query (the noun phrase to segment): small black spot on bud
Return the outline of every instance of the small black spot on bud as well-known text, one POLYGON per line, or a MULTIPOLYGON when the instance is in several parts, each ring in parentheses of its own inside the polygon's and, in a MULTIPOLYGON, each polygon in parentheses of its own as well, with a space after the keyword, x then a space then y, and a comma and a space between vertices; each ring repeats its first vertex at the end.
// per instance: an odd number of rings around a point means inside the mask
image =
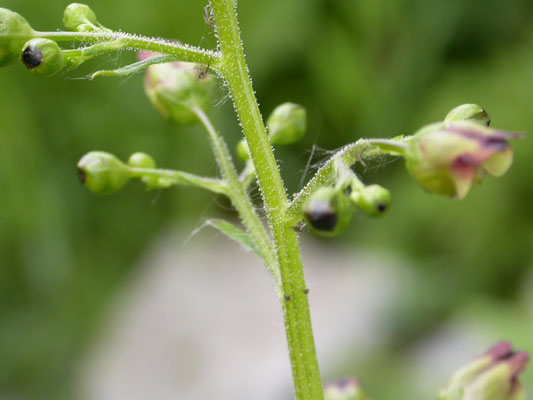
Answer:
POLYGON ((287 295, 284 297, 284 300, 288 302, 289 301, 292 299, 291 296, 287 295))
POLYGON ((86 178, 86 174, 84 170, 80 168, 77 168, 78 172, 79 178, 82 184, 85 184, 86 178))
POLYGON ((32 69, 35 68, 41 64, 43 59, 43 55, 41 51, 38 49, 32 46, 27 46, 23 51, 22 56, 22 60, 25 65, 28 69, 32 69))
POLYGON ((381 202, 380 201, 377 205, 377 210, 381 213, 385 212, 387 208, 386 204, 385 204, 381 202))
POLYGON ((310 290, 311 289, 306 288, 304 291, 304 292, 306 295, 309 294, 310 290))

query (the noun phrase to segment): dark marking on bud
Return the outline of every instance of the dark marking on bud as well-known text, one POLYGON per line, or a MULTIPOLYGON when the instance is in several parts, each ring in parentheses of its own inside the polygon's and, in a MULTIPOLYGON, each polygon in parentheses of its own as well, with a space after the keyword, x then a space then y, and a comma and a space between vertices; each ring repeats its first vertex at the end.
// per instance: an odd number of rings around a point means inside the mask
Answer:
POLYGON ((79 178, 82 184, 84 185, 86 181, 86 174, 84 170, 80 168, 77 168, 78 172, 79 178))
POLYGON ((352 193, 352 187, 353 186, 349 185, 344 189, 344 193, 347 197, 348 196, 352 193))
POLYGON ((307 288, 304 290, 304 294, 307 294, 305 295, 309 294, 310 290, 311 289, 307 288))
POLYGON ((286 295, 284 298, 284 300, 288 302, 289 301, 293 298, 289 295, 286 295))
POLYGON ((337 225, 338 221, 338 217, 336 212, 332 209, 329 203, 325 202, 321 202, 313 205, 312 209, 306 212, 306 216, 310 223, 315 229, 325 231, 330 231, 334 230, 337 225))
POLYGON ((25 65, 28 69, 32 69, 38 67, 42 63, 43 57, 42 52, 38 49, 32 46, 28 46, 23 50, 22 55, 22 60, 25 65))
POLYGON ((381 213, 385 212, 387 208, 386 204, 385 204, 381 202, 380 201, 377 205, 377 210, 381 213))

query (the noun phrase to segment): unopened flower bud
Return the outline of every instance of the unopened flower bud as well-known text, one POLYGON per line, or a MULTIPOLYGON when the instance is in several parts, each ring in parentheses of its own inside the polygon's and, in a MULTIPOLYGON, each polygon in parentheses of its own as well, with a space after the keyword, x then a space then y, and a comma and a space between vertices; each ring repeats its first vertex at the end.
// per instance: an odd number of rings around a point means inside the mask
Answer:
POLYGON ((352 219, 353 209, 351 204, 344 192, 331 187, 321 187, 312 194, 304 205, 303 209, 304 217, 306 221, 315 233, 325 236, 336 236, 345 230, 349 225, 352 219))
MULTIPOLYGON (((141 152, 136 152, 131 155, 128 160, 128 164, 130 167, 146 169, 156 169, 156 164, 153 158, 149 155, 145 153, 141 152)), ((160 179, 155 176, 142 176, 141 180, 147 187, 152 188, 163 186, 165 186, 160 184, 160 179)))
POLYGON ((269 134, 270 142, 273 145, 289 145, 300 141, 304 136, 306 128, 306 113, 305 108, 299 105, 288 102, 277 106, 267 120, 267 126, 269 134))
POLYGON ((19 14, 10 10, 4 8, 0 8, 0 67, 8 65, 18 60, 20 56, 20 52, 25 43, 32 38, 35 34, 28 22, 19 14))
POLYGON ((487 112, 482 108, 478 105, 474 104, 464 104, 453 109, 448 113, 444 120, 445 124, 448 124, 459 121, 467 121, 474 122, 478 123, 482 125, 489 126, 491 121, 489 116, 487 112))
POLYGON ((25 44, 22 52, 21 59, 24 64, 30 71, 39 75, 50 76, 62 70, 65 65, 65 59, 62 51, 56 42, 48 39, 36 38, 37 39, 32 39, 25 44))
POLYGON ((241 139, 238 144, 236 148, 237 154, 241 160, 246 161, 250 158, 250 151, 246 140, 245 139, 241 139))
POLYGON ((348 378, 326 384, 324 387, 324 400, 368 400, 360 385, 359 381, 355 378, 348 378))
POLYGON ((77 166, 81 182, 86 187, 93 193, 103 195, 110 194, 122 189, 131 177, 131 173, 127 166, 113 155, 105 152, 95 151, 87 154, 80 160, 77 166))
POLYGON ((475 182, 481 183, 486 173, 498 177, 504 174, 510 168, 513 158, 513 152, 507 140, 520 137, 519 135, 491 129, 474 122, 466 121, 460 121, 448 125, 441 123, 433 124, 423 128, 413 136, 408 149, 404 154, 408 171, 428 192, 460 198, 464 198, 475 182))
POLYGON ((82 24, 93 26, 97 23, 97 19, 95 14, 88 5, 77 3, 72 3, 65 8, 63 19, 63 23, 66 28, 73 31, 77 31, 82 24))
POLYGON ((473 361, 458 370, 452 377, 447 387, 440 392, 439 400, 514 400, 523 399, 523 390, 518 379, 519 374, 525 369, 529 359, 528 353, 521 351, 514 352, 510 343, 506 342, 499 342, 486 352, 473 361))
POLYGON ((373 217, 377 217, 385 215, 389 209, 391 204, 391 196, 390 191, 379 185, 374 184, 374 185, 365 186, 352 190, 350 196, 350 200, 360 208, 364 212, 368 215, 373 217))
MULTIPOLYGON (((147 68, 144 88, 147 95, 153 105, 163 116, 172 120, 178 124, 190 124, 198 122, 198 118, 193 109, 198 108, 206 112, 210 110, 212 101, 213 77, 200 71, 195 64, 183 62, 172 62, 161 64, 152 65, 147 68)), ((155 55, 153 53, 142 52, 139 58, 144 59, 155 55)))
POLYGON ((154 169, 156 168, 156 164, 153 158, 149 155, 145 153, 141 152, 138 152, 131 154, 128 160, 128 165, 132 167, 139 168, 150 169, 154 169))

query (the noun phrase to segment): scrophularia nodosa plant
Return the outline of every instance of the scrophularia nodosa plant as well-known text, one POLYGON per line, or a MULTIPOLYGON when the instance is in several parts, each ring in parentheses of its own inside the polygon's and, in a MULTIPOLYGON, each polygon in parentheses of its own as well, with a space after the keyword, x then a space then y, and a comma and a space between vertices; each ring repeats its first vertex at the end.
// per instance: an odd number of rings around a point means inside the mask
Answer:
MULTIPOLYGON (((139 61, 113 70, 98 71, 92 74, 92 79, 102 76, 124 76, 145 71, 145 92, 154 108, 164 117, 176 124, 199 124, 205 128, 220 172, 219 177, 204 177, 183 171, 158 168, 152 157, 144 153, 133 153, 125 163, 110 153, 90 151, 78 163, 79 177, 86 188, 95 194, 106 195, 119 191, 131 180, 138 179, 149 189, 160 189, 180 185, 196 186, 227 197, 241 217, 242 227, 223 220, 211 220, 207 223, 257 254, 273 277, 283 313, 296 397, 300 400, 361 400, 367 398, 356 379, 350 378, 322 386, 316 355, 298 237, 301 225, 320 235, 337 236, 348 227, 355 211, 360 210, 370 217, 384 217, 391 205, 391 193, 385 188, 375 184, 366 185, 352 167, 376 156, 404 157, 407 172, 428 192, 460 199, 488 175, 500 177, 511 167, 513 155, 510 140, 518 138, 517 134, 489 128, 490 120, 487 113, 478 105, 466 104, 451 110, 442 121, 425 126, 411 136, 397 136, 390 139, 361 139, 338 150, 326 161, 300 192, 288 197, 271 147, 291 145, 302 139, 306 130, 306 112, 302 106, 288 102, 277 107, 264 123, 252 88, 239 31, 235 0, 211 0, 205 10, 205 20, 216 30, 218 43, 216 50, 205 50, 176 42, 133 35, 104 27, 89 6, 73 3, 65 9, 63 21, 66 31, 43 32, 34 30, 21 15, 6 9, 0 9, 0 67, 20 61, 33 73, 46 76, 73 69, 96 56, 123 50, 139 51, 139 61), (245 163, 243 170, 237 171, 223 137, 207 116, 213 102, 212 83, 214 79, 223 80, 228 89, 244 135, 235 152, 245 163), (267 221, 260 219, 247 190, 255 180, 259 186, 267 221), (74 48, 60 47, 61 43, 75 43, 74 48)), ((501 342, 454 374, 449 384, 439 395, 439 400, 516 400, 525 398, 518 377, 528 362, 526 352, 513 352, 509 343, 501 342)))

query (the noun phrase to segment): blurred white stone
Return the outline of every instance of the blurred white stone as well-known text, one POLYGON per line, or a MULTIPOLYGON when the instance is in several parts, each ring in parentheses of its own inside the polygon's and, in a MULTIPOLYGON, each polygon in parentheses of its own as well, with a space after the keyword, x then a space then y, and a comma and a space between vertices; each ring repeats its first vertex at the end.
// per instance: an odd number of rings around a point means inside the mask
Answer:
MULTIPOLYGON (((172 236, 165 237, 144 257, 130 282, 126 284, 110 311, 99 340, 81 369, 80 378, 81 398, 88 400, 202 400, 279 400, 292 398, 292 385, 281 312, 273 284, 266 270, 253 253, 246 253, 230 240, 210 231, 183 244, 183 240, 172 236)), ((346 252, 335 248, 335 243, 304 243, 304 257, 318 351, 323 374, 345 359, 347 347, 354 355, 363 357, 378 345, 383 335, 380 324, 387 307, 395 296, 398 279, 391 273, 398 270, 386 267, 386 260, 360 256, 356 250, 346 252), (351 347, 355 342, 361 354, 354 353, 351 347)))

